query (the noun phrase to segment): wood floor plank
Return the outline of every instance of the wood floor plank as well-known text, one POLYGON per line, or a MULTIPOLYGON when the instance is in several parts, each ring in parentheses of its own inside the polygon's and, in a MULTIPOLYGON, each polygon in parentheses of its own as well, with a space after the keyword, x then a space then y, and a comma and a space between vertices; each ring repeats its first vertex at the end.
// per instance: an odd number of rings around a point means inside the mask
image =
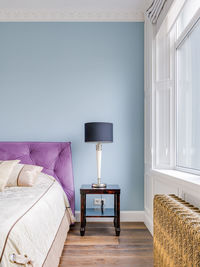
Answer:
POLYGON ((113 223, 107 222, 95 222, 97 223, 88 222, 86 228, 85 237, 80 237, 80 224, 76 223, 71 229, 66 240, 59 267, 66 267, 71 265, 75 267, 86 266, 91 267, 95 266, 102 267, 100 266, 109 267, 153 267, 153 240, 151 235, 143 223, 121 223, 121 233, 120 237, 115 237, 115 232, 113 227, 113 223))

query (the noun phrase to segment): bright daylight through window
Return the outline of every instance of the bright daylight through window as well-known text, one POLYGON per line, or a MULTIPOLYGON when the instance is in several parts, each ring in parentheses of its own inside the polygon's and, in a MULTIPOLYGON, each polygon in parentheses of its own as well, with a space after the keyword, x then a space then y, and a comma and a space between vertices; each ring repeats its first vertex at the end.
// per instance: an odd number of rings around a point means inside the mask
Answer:
POLYGON ((181 43, 177 48, 177 82, 176 80, 177 88, 177 156, 176 154, 177 161, 176 163, 178 167, 194 170, 200 170, 200 21, 197 21, 190 31, 187 34, 184 39, 181 43))

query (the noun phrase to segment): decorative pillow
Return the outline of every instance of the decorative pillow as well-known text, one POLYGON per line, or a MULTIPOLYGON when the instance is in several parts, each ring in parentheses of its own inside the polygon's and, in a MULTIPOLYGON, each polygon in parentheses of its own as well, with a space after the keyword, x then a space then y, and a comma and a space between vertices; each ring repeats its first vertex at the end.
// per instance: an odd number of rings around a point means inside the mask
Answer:
POLYGON ((38 176, 42 170, 43 168, 43 167, 32 165, 24 165, 20 171, 18 176, 17 179, 17 185, 20 186, 28 186, 26 187, 32 186, 36 183, 38 176))
POLYGON ((15 165, 11 173, 6 186, 9 187, 17 186, 17 184, 18 178, 17 180, 19 173, 20 175, 20 172, 24 166, 23 164, 19 164, 15 165))
POLYGON ((26 187, 33 186, 37 181, 38 175, 39 175, 43 168, 43 167, 38 166, 34 165, 22 164, 17 164, 13 169, 11 173, 6 186, 10 187, 17 186, 28 186, 26 187))
POLYGON ((10 160, 6 161, 2 161, 0 164, 0 191, 4 191, 3 190, 7 184, 7 183, 12 172, 14 167, 21 161, 19 160, 10 160))

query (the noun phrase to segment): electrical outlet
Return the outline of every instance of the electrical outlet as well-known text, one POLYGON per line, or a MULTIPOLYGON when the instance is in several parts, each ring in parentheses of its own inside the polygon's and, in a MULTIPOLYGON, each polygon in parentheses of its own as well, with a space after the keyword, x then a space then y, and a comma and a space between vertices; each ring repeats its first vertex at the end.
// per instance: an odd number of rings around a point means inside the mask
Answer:
POLYGON ((95 198, 94 201, 94 205, 101 205, 101 200, 103 200, 104 206, 106 202, 105 199, 95 198))

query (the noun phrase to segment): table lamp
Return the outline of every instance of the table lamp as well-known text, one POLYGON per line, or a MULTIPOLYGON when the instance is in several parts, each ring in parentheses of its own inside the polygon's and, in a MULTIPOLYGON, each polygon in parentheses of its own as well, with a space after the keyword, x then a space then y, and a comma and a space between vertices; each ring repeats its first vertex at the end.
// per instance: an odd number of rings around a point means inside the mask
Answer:
POLYGON ((113 125, 112 123, 100 122, 91 122, 89 123, 85 123, 85 142, 93 142, 97 143, 96 146, 97 169, 97 183, 93 183, 92 186, 94 188, 105 188, 107 184, 101 183, 101 167, 102 147, 102 143, 108 143, 113 142, 113 125))

